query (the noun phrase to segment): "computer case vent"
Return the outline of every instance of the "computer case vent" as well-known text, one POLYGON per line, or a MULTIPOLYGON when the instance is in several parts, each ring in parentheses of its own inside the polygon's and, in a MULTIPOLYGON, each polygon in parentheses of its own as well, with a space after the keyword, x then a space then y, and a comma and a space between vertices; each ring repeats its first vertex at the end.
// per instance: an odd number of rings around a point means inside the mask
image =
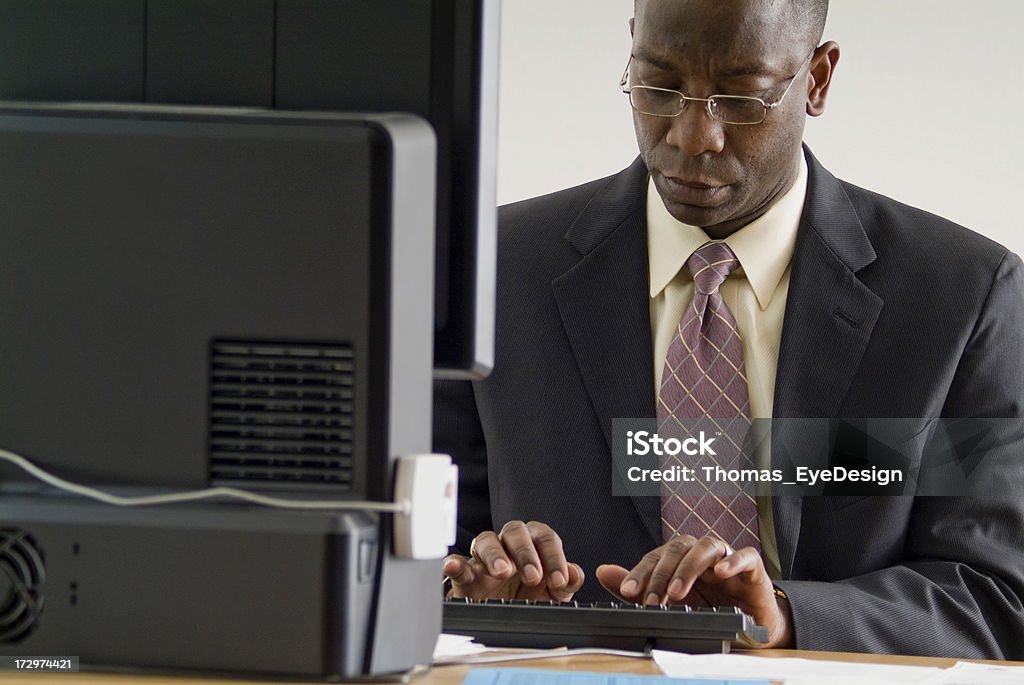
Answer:
POLYGON ((354 355, 350 344, 273 343, 234 341, 214 341, 211 348, 210 439, 211 480, 214 485, 275 487, 281 486, 326 488, 333 492, 350 492, 353 486, 353 411, 354 355))
POLYGON ((0 643, 17 643, 32 633, 37 626, 44 599, 42 589, 45 578, 45 569, 42 555, 33 539, 23 532, 12 529, 0 529, 0 643))

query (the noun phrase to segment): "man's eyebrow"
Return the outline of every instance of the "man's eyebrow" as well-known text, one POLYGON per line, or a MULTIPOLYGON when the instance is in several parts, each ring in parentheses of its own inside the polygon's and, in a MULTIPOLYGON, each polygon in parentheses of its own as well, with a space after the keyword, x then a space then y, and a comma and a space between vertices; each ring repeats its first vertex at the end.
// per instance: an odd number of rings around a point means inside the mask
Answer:
POLYGON ((646 52, 642 50, 638 50, 633 53, 634 60, 641 61, 652 65, 660 69, 667 70, 675 70, 675 65, 668 60, 646 52))
POLYGON ((717 76, 721 78, 733 78, 755 76, 766 76, 770 75, 770 71, 764 65, 750 64, 746 64, 727 68, 717 72, 717 76))
MULTIPOLYGON (((716 76, 723 79, 746 77, 761 77, 770 75, 770 70, 763 64, 748 63, 729 67, 716 72, 716 76)), ((676 65, 666 59, 642 50, 634 51, 633 57, 635 60, 642 61, 660 69, 670 71, 676 69, 676 65)))

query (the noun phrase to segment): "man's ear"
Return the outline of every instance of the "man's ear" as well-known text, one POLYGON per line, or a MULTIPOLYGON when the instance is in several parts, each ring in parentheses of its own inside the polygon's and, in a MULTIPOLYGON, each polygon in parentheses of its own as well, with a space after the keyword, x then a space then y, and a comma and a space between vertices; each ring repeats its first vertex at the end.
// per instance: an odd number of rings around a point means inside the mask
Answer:
POLYGON ((812 83, 807 99, 806 113, 815 117, 823 115, 832 80, 841 55, 840 46, 834 41, 828 41, 817 48, 811 60, 809 73, 812 83))

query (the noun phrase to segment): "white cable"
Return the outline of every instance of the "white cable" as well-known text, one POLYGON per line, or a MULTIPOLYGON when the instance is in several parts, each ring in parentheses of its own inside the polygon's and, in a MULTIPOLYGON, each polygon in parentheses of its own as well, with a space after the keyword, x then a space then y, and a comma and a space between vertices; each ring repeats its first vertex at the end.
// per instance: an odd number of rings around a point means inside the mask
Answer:
POLYGON ((315 501, 280 499, 232 488, 220 487, 203 490, 148 496, 126 497, 114 495, 89 487, 69 482, 47 472, 19 455, 0 448, 0 461, 8 461, 35 478, 58 489, 108 504, 124 507, 149 506, 187 502, 222 497, 237 499, 273 508, 311 510, 352 510, 409 514, 412 506, 408 500, 392 503, 383 502, 315 501))

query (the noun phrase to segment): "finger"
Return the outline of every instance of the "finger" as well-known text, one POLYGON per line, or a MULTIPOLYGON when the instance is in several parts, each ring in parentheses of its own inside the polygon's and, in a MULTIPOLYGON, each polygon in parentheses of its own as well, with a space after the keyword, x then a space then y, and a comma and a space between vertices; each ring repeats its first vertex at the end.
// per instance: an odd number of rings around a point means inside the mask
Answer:
POLYGON ((556 590, 566 590, 569 582, 569 567, 564 553, 562 541, 552 528, 545 524, 538 522, 531 522, 526 525, 532 537, 534 547, 543 567, 542 572, 548 579, 548 586, 556 590))
POLYGON ((459 590, 463 587, 471 585, 476 579, 476 575, 473 571, 467 558, 457 555, 452 555, 444 559, 443 566, 443 574, 452 581, 452 596, 463 596, 459 590))
POLYGON ((547 592, 554 601, 561 602, 566 602, 572 599, 573 593, 565 589, 555 589, 548 586, 547 592))
POLYGON ((674 557, 676 565, 696 539, 691 536, 685 535, 673 538, 669 543, 647 553, 641 560, 630 572, 618 589, 618 593, 623 597, 638 604, 651 594, 647 589, 651 576, 664 555, 668 554, 674 557))
POLYGON ((585 578, 585 574, 580 566, 576 564, 567 564, 567 571, 568 580, 566 586, 562 589, 548 588, 548 592, 558 601, 569 601, 572 597, 582 586, 585 578))
POLYGON ((505 524, 497 537, 502 547, 511 557, 519 569, 525 584, 531 587, 539 585, 543 579, 542 565, 535 546, 531 531, 523 521, 513 521, 505 524))
POLYGON ((752 546, 741 549, 719 561, 714 567, 714 572, 717 577, 725 579, 734 577, 743 574, 746 581, 757 583, 761 581, 760 575, 764 574, 764 566, 759 553, 752 546))
POLYGON ((493 532, 488 531, 480 534, 473 541, 471 548, 473 556, 481 562, 492 576, 501 579, 508 579, 515 573, 516 569, 513 563, 509 558, 503 545, 498 536, 493 532))
POLYGON ((731 548, 720 540, 709 536, 705 536, 694 542, 685 556, 677 566, 667 587, 667 595, 671 601, 681 601, 690 591, 695 581, 707 572, 711 570, 724 558, 733 552, 731 548))
POLYGON ((691 536, 677 536, 662 546, 660 558, 653 569, 643 594, 645 605, 656 605, 669 602, 671 598, 677 601, 683 596, 675 597, 670 595, 669 588, 681 563, 690 552, 696 542, 691 536))
POLYGON ((602 586, 610 593, 619 599, 624 599, 620 592, 620 588, 629 574, 629 570, 621 566, 609 564, 599 566, 596 570, 595 575, 602 586))
POLYGON ((573 563, 568 565, 568 583, 565 589, 570 593, 574 594, 580 590, 584 583, 585 579, 585 574, 583 570, 578 564, 573 563))

